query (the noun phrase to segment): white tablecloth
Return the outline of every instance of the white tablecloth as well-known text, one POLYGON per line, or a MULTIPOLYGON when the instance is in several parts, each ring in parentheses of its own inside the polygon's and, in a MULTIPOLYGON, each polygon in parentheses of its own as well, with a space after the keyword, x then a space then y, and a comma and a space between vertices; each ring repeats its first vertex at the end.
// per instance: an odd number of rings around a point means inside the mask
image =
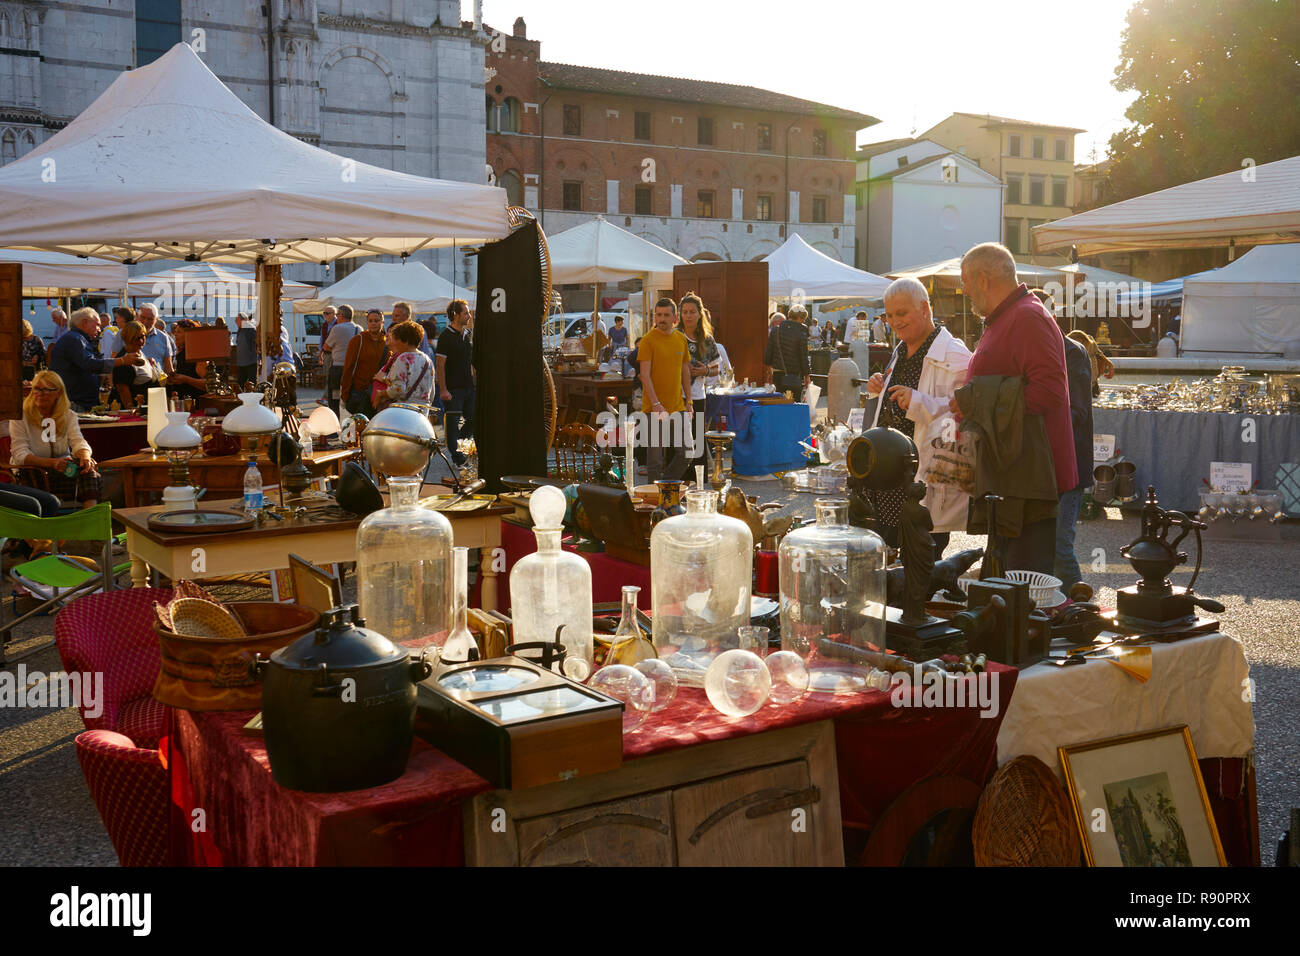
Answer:
POLYGON ((1187 724, 1198 757, 1244 757, 1253 753, 1254 724, 1247 682, 1249 670, 1240 641, 1219 632, 1170 644, 1152 644, 1152 677, 1143 685, 1113 664, 1099 660, 1063 668, 1042 664, 1025 669, 1019 676, 1008 711, 1001 726, 997 742, 999 766, 1024 753, 1036 756, 1063 778, 1056 748, 1187 724))

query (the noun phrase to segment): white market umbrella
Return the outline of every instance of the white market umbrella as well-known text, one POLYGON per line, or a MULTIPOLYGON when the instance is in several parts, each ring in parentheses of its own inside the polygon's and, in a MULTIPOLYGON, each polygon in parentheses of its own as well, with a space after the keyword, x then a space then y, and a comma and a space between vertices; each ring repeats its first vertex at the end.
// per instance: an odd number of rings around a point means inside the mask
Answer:
POLYGON ((29 250, 19 251, 0 249, 0 263, 19 263, 22 267, 22 296, 34 298, 55 298, 70 291, 91 290, 120 290, 127 282, 127 267, 119 263, 101 259, 85 258, 54 252, 29 250))
MULTIPOLYGON (((909 277, 923 281, 936 278, 952 278, 960 282, 961 274, 961 258, 957 257, 938 262, 920 265, 889 273, 891 279, 909 277)), ((1062 267, 1048 267, 1016 262, 1017 278, 1032 286, 1054 281, 1060 283, 1067 281, 1067 273, 1062 267)))
POLYGON ((811 247, 802 237, 792 234, 782 246, 765 258, 769 268, 769 295, 776 298, 828 299, 846 297, 881 297, 890 284, 890 280, 840 262, 811 247))
POLYGON ((1034 248, 1040 252, 1068 249, 1073 244, 1081 256, 1113 251, 1224 246, 1232 239, 1245 244, 1286 243, 1300 241, 1300 155, 1259 166, 1240 169, 1108 205, 1034 227, 1031 231, 1034 248))
POLYGON ((376 308, 385 313, 391 313, 393 305, 400 300, 410 302, 414 313, 436 313, 444 311, 454 298, 473 300, 465 287, 455 286, 420 262, 408 261, 404 263, 367 262, 339 281, 316 292, 315 297, 295 300, 293 308, 296 313, 318 313, 328 306, 349 305, 361 312, 376 308))
POLYGON ((654 288, 671 288, 674 267, 689 264, 688 260, 609 222, 598 215, 593 220, 547 238, 553 285, 577 283, 615 283, 630 279, 645 279, 647 273, 654 288))
POLYGON ((179 43, 156 62, 123 73, 69 125, 22 158, 0 168, 0 247, 50 250, 133 262, 149 259, 185 259, 251 263, 314 263, 361 255, 397 255, 455 243, 466 244, 508 236, 505 189, 490 186, 429 179, 358 163, 303 142, 263 121, 213 74, 188 44, 179 43))

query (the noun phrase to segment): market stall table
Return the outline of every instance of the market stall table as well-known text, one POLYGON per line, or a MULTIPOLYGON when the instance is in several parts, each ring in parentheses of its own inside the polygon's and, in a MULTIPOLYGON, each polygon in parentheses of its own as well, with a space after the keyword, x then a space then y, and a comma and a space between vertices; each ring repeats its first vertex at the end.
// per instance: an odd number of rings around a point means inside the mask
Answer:
POLYGON ((725 415, 728 430, 735 433, 732 453, 733 473, 740 476, 761 476, 802 467, 808 461, 798 443, 808 439, 811 430, 808 404, 801 403, 764 402, 753 396, 709 392, 706 400, 705 425, 711 429, 725 415))
MULTIPOLYGON (((151 493, 160 492, 170 484, 169 463, 165 456, 154 457, 151 452, 139 452, 99 463, 101 468, 116 468, 122 470, 125 501, 136 506, 148 506, 151 493)), ((192 484, 208 491, 203 501, 243 494, 243 481, 251 456, 247 453, 223 456, 210 456, 200 453, 190 459, 188 467, 192 484)), ((339 477, 344 463, 360 454, 358 449, 321 450, 311 457, 301 459, 314 479, 328 476, 339 477)), ((262 454, 258 454, 258 468, 267 486, 279 483, 279 469, 262 454)))
MULTIPOLYGON (((290 554, 298 554, 319 565, 356 561, 357 529, 362 519, 318 520, 284 519, 237 531, 216 533, 176 534, 156 531, 148 526, 149 517, 164 510, 160 506, 114 509, 113 517, 125 524, 133 587, 146 587, 150 569, 173 580, 194 580, 288 568, 290 554)), ((480 596, 478 606, 486 610, 496 609, 497 578, 492 551, 500 545, 501 516, 512 511, 508 505, 494 505, 474 511, 445 513, 452 524, 455 545, 480 549, 479 578, 480 596)), ((203 501, 200 508, 219 510, 242 510, 242 500, 203 501)))
POLYGON ((1057 748, 1183 725, 1188 725, 1229 864, 1259 865, 1259 851, 1253 763, 1254 724, 1249 696, 1249 669, 1240 640, 1221 633, 1214 633, 1151 647, 1151 678, 1142 684, 1110 662, 1098 660, 1063 668, 1041 663, 1021 671, 1014 698, 997 735, 999 765, 1025 753, 1036 757, 1054 770, 1064 783, 1057 748))
POLYGON ((81 421, 79 423, 83 436, 90 445, 95 459, 101 463, 108 460, 135 454, 142 448, 147 446, 147 421, 143 416, 125 415, 112 422, 81 421))
POLYGON ((1201 478, 1210 479, 1211 462, 1249 463, 1261 489, 1279 489, 1279 469, 1289 472, 1290 495, 1284 494, 1284 508, 1293 513, 1300 509, 1300 416, 1213 412, 1193 412, 1093 407, 1093 435, 1115 435, 1115 448, 1137 466, 1136 483, 1140 498, 1148 485, 1154 485, 1162 507, 1195 513, 1200 507, 1199 492, 1207 489, 1201 478))
POLYGON ((840 862, 835 824, 858 833, 869 829, 919 781, 931 777, 960 777, 980 787, 992 770, 998 725, 1012 697, 1017 672, 997 665, 997 700, 987 716, 976 707, 897 707, 886 692, 839 696, 812 694, 783 707, 771 703, 749 718, 726 718, 711 707, 700 689, 683 688, 670 706, 624 738, 624 766, 618 770, 520 791, 492 791, 488 783, 418 739, 405 775, 389 785, 343 794, 311 794, 285 790, 273 782, 263 742, 241 732, 251 712, 175 712, 169 759, 176 819, 190 820, 193 808, 205 807, 210 831, 197 837, 184 827, 189 863, 218 862, 230 865, 376 865, 522 861, 528 863, 579 862, 602 843, 569 837, 603 827, 617 827, 638 845, 637 861, 752 863, 770 841, 743 839, 782 821, 780 830, 789 837, 791 809, 807 809, 808 833, 776 848, 783 862, 840 862), (708 834, 707 817, 691 827, 704 808, 725 809, 755 786, 776 785, 790 805, 777 812, 747 815, 751 800, 719 819, 717 833, 708 834), (495 847, 481 839, 485 811, 505 807, 509 831, 495 847), (664 819, 666 787, 684 807, 673 820, 664 819), (834 721, 833 757, 825 728, 834 721))

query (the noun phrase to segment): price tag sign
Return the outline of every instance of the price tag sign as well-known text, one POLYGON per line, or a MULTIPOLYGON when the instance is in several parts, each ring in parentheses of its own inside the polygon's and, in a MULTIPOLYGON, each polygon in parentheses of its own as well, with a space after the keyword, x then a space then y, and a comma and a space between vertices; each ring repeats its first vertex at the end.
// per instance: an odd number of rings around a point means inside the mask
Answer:
POLYGON ((1248 463, 1211 462, 1210 475, 1210 483, 1215 490, 1223 492, 1245 492, 1249 490, 1252 484, 1252 465, 1248 463))
POLYGON ((1093 439, 1094 451, 1094 463, 1106 462, 1114 457, 1116 440, 1115 435, 1094 433, 1093 439))
POLYGON ((860 407, 850 408, 847 424, 850 429, 856 432, 863 430, 865 409, 860 407))

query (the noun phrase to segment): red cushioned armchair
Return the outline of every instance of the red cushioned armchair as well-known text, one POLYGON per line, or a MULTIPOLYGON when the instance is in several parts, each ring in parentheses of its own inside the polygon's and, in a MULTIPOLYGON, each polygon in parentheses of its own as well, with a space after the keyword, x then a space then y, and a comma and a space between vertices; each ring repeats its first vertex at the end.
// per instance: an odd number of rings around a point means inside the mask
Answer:
POLYGON ((167 864, 169 795, 167 773, 159 748, 167 708, 153 699, 152 691, 160 666, 160 649, 153 628, 153 603, 169 601, 170 589, 130 589, 89 595, 71 603, 56 615, 54 627, 57 648, 66 672, 103 673, 102 713, 90 718, 82 707, 82 720, 88 729, 75 739, 77 754, 91 794, 123 867, 167 864))

